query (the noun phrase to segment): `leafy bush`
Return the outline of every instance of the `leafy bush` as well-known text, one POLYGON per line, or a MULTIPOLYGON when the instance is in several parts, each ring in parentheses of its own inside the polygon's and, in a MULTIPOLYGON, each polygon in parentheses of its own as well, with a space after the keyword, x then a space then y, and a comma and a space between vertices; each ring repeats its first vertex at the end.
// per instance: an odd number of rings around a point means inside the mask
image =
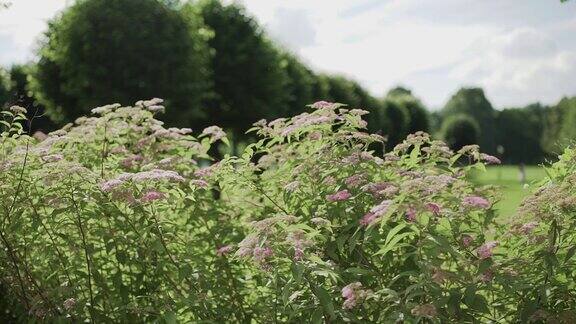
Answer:
MULTIPOLYGON (((159 99, 138 102, 134 107, 106 106, 92 110, 101 117, 81 118, 39 142, 25 134, 19 123, 25 118, 23 108, 16 107, 4 112, 0 170, 4 181, 0 184, 2 213, 0 268, 3 284, 29 313, 45 320, 148 322, 153 321, 180 322, 398 322, 515 322, 570 308, 575 303, 569 297, 573 279, 548 268, 527 267, 531 259, 520 251, 527 245, 516 233, 524 228, 497 224, 492 205, 498 193, 491 187, 477 187, 466 179, 468 171, 485 168, 483 162, 498 163, 496 158, 478 152, 478 146, 466 146, 455 153, 423 132, 413 134, 385 155, 377 156, 369 149, 384 138, 362 132, 366 111, 326 102, 315 102, 311 111, 291 118, 257 122, 252 130, 261 140, 248 146, 240 157, 229 156, 208 166, 210 145, 228 141, 221 129, 213 125, 194 138, 188 129, 165 128, 153 116, 164 109, 159 99), (539 294, 541 298, 536 305, 528 299, 539 294), (553 271, 549 276, 538 269, 553 271)), ((533 244, 534 253, 546 260, 540 249, 546 245, 533 244)), ((573 250, 564 250, 563 258, 570 261, 573 250)))
POLYGON ((440 131, 444 140, 452 149, 459 149, 467 145, 478 144, 479 142, 481 130, 476 121, 472 118, 466 115, 455 115, 457 116, 452 116, 443 121, 441 131, 440 131))

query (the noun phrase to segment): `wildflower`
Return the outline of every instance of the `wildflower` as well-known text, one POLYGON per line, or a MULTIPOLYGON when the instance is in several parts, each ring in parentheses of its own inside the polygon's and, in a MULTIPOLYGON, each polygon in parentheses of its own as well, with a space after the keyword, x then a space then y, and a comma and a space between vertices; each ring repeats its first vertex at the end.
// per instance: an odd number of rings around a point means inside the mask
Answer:
POLYGON ((212 126, 205 128, 202 132, 203 135, 209 135, 212 142, 214 142, 223 138, 227 135, 226 134, 220 127, 216 126, 212 126))
POLYGON ((42 157, 41 159, 45 162, 55 162, 59 161, 63 159, 63 156, 60 154, 50 154, 52 155, 47 155, 42 157))
POLYGON ((16 114, 22 113, 20 114, 26 114, 27 112, 26 108, 19 106, 15 105, 10 107, 10 111, 16 114))
POLYGON ((284 189, 289 192, 293 192, 298 189, 299 185, 299 181, 293 181, 284 186, 284 189))
POLYGON ((268 247, 255 247, 253 250, 253 258, 256 262, 260 263, 264 263, 265 262, 267 258, 271 257, 273 254, 272 248, 268 247))
POLYGON ((149 191, 145 193, 141 199, 142 202, 149 202, 165 198, 165 194, 161 192, 155 191, 149 191))
POLYGON ((113 190, 124 183, 125 182, 119 179, 111 179, 113 180, 109 180, 101 184, 100 187, 103 192, 109 192, 113 190))
POLYGON ((324 218, 319 217, 315 217, 310 220, 310 221, 314 224, 318 226, 328 226, 332 223, 330 221, 324 218))
POLYGON ((481 274, 479 279, 484 283, 487 283, 493 280, 494 276, 494 272, 490 269, 488 269, 481 274))
POLYGON ((90 111, 94 114, 104 115, 120 107, 121 107, 121 105, 117 103, 113 104, 111 104, 94 108, 90 111))
POLYGON ((208 188, 209 186, 208 182, 207 182, 204 180, 198 179, 194 179, 196 180, 192 180, 191 183, 192 184, 198 187, 203 188, 208 188))
POLYGON ((414 307, 411 311, 412 315, 422 317, 432 318, 436 316, 437 315, 437 311, 434 305, 432 304, 421 304, 423 305, 418 305, 414 307))
POLYGON ((462 201, 462 205, 469 207, 476 208, 487 209, 491 206, 490 202, 486 199, 482 197, 478 196, 467 196, 469 197, 465 197, 462 201))
POLYGON ((501 164, 501 160, 494 156, 482 153, 480 155, 480 159, 488 164, 501 164))
POLYGON ((326 199, 331 202, 343 201, 348 199, 352 196, 351 195, 345 188, 345 190, 339 191, 333 194, 329 195, 326 196, 326 199))
POLYGON ((341 292, 342 296, 345 300, 343 304, 343 309, 351 309, 355 307, 373 294, 371 290, 366 290, 362 289, 362 284, 359 282, 355 282, 349 284, 342 288, 341 292))
POLYGON ((486 259, 492 257, 493 253, 493 249, 498 245, 498 241, 489 241, 491 242, 487 242, 480 246, 477 250, 478 257, 481 259, 486 259))
POLYGON ((251 255, 252 255, 254 249, 258 243, 259 239, 258 236, 254 235, 249 235, 243 239, 238 245, 238 249, 236 253, 237 256, 241 257, 245 257, 251 255))
POLYGON ((317 109, 329 108, 333 106, 334 104, 334 103, 326 101, 317 101, 311 105, 312 108, 317 109))
POLYGON ((302 260, 304 253, 305 248, 311 245, 313 243, 305 237, 305 233, 301 230, 297 230, 289 233, 286 238, 286 241, 291 243, 294 250, 294 260, 302 260))
POLYGON ((361 188, 363 191, 371 193, 374 197, 378 197, 382 195, 381 192, 385 189, 393 185, 387 182, 380 182, 376 183, 370 183, 366 185, 365 185, 361 188))
POLYGON ((228 254, 231 252, 233 247, 230 245, 225 245, 227 246, 223 246, 219 248, 218 248, 216 252, 217 256, 224 256, 228 254))
POLYGON ((344 181, 346 185, 352 188, 355 188, 359 186, 364 182, 365 182, 365 179, 363 174, 355 174, 357 175, 353 175, 345 179, 345 181, 344 181))
POLYGON ((439 216, 441 211, 441 206, 438 204, 433 202, 431 203, 427 203, 425 206, 426 208, 436 216, 439 216))
POLYGON ((165 180, 182 181, 186 180, 176 172, 174 171, 158 169, 152 169, 154 170, 138 172, 132 176, 132 180, 136 182, 142 182, 148 180, 165 180))
POLYGON ((146 109, 152 112, 157 112, 164 113, 165 111, 165 107, 161 105, 154 105, 146 107, 146 109))
POLYGON ((76 299, 74 298, 68 298, 63 302, 63 306, 66 311, 69 311, 75 307, 76 303, 76 299))
POLYGON ((368 226, 373 224, 381 217, 385 214, 392 203, 392 201, 390 200, 384 200, 379 204, 373 207, 368 213, 364 215, 360 221, 360 224, 364 226, 368 226))
POLYGON ((462 243, 464 247, 469 247, 473 241, 475 239, 472 236, 468 235, 463 235, 461 239, 462 243))
POLYGON ((406 220, 410 222, 415 222, 416 220, 416 211, 413 207, 409 207, 406 211, 405 216, 406 220))
POLYGON ((537 227, 538 226, 538 222, 530 222, 528 223, 524 224, 520 227, 519 232, 526 235, 533 231, 533 229, 537 227))

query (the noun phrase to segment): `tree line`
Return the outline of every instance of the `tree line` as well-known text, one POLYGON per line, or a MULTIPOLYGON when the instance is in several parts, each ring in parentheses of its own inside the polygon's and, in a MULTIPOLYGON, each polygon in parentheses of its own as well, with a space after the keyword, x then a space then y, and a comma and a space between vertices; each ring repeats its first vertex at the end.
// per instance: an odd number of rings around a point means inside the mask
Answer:
POLYGON ((536 104, 521 108, 495 110, 480 88, 463 88, 453 95, 442 111, 430 113, 410 90, 400 87, 394 88, 382 97, 374 97, 357 82, 343 76, 317 73, 305 64, 294 54, 272 41, 243 7, 235 3, 226 5, 217 0, 186 1, 132 0, 80 0, 52 19, 41 41, 35 62, 0 70, 0 103, 24 105, 36 117, 32 128, 48 131, 88 114, 90 109, 113 102, 130 104, 143 98, 160 97, 165 99, 169 110, 162 118, 170 126, 200 128, 215 124, 225 128, 235 140, 242 140, 247 129, 257 120, 291 116, 302 112, 307 104, 320 100, 339 102, 368 110, 368 129, 388 136, 387 149, 391 148, 409 134, 420 130, 430 132, 444 139, 454 148, 473 143, 479 144, 485 152, 499 156, 509 163, 538 163, 565 145, 565 141, 576 137, 576 131, 573 126, 576 118, 575 98, 567 98, 551 108, 536 104))

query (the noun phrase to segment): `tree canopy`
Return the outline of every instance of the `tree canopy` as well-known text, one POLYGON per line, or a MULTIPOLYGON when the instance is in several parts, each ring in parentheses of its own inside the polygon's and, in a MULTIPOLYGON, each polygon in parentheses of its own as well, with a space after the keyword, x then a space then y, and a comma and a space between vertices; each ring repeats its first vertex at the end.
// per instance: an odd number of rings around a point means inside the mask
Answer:
POLYGON ((210 91, 209 51, 205 41, 209 34, 199 19, 192 16, 185 17, 175 10, 156 0, 92 0, 77 2, 51 21, 42 46, 32 85, 39 101, 47 107, 49 113, 54 120, 61 122, 86 114, 90 109, 111 102, 130 104, 142 98, 163 97, 173 112, 163 117, 174 125, 185 125, 196 119, 204 117, 208 114, 202 111, 203 102, 210 91))

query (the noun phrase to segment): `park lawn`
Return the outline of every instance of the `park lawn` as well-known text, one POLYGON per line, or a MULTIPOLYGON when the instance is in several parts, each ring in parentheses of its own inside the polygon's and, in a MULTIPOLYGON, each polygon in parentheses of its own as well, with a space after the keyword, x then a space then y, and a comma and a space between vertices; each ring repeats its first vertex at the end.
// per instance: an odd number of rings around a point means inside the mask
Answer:
POLYGON ((526 166, 526 185, 521 185, 519 167, 515 165, 503 165, 501 166, 488 166, 486 172, 476 172, 473 176, 472 180, 478 184, 489 185, 487 184, 500 186, 502 195, 501 200, 497 203, 495 207, 498 211, 500 220, 504 221, 512 217, 523 199, 533 191, 535 187, 535 183, 543 179, 547 175, 541 166, 526 166))

